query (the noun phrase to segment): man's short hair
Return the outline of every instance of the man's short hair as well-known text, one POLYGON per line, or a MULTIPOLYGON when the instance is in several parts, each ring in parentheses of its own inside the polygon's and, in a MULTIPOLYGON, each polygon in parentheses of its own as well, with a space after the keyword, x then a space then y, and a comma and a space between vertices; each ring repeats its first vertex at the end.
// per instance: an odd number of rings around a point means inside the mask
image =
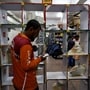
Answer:
POLYGON ((37 20, 33 19, 31 20, 29 20, 26 25, 25 31, 26 31, 31 27, 36 30, 37 29, 39 29, 37 28, 41 29, 41 25, 40 24, 37 20))

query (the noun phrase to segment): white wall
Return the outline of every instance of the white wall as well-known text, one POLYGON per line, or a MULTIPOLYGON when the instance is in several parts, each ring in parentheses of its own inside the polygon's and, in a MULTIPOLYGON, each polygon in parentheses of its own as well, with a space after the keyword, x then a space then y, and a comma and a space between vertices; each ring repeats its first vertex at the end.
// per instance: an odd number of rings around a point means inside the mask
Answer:
POLYGON ((67 15, 65 11, 63 14, 62 22, 63 24, 63 29, 65 29, 66 31, 67 27, 67 15))
POLYGON ((57 25, 60 21, 60 19, 56 18, 58 19, 48 19, 47 17, 46 24, 48 25, 52 25, 53 24, 57 25))
POLYGON ((55 24, 55 25, 59 24, 63 24, 63 29, 67 30, 66 29, 67 25, 67 16, 66 12, 62 13, 62 16, 59 16, 59 13, 53 13, 49 12, 51 13, 47 13, 48 18, 46 20, 46 25, 50 25, 55 24), (58 16, 57 17, 57 15, 58 15, 58 16))
POLYGON ((2 10, 0 7, 0 24, 7 24, 7 14, 5 10, 2 10))
POLYGON ((88 11, 85 11, 81 13, 80 16, 80 28, 83 29, 88 29, 88 11))
POLYGON ((11 44, 11 42, 15 36, 19 33, 20 33, 20 31, 10 30, 10 32, 8 32, 8 35, 9 39, 8 43, 11 44))

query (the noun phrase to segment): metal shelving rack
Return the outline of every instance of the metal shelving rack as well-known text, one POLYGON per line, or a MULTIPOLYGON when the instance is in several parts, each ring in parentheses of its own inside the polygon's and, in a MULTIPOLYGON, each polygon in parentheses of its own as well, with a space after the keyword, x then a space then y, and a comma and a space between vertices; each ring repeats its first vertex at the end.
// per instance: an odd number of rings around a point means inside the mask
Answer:
MULTIPOLYGON (((12 25, 8 24, 6 19, 7 15, 6 11, 8 10, 13 11, 21 11, 21 18, 22 22, 20 28, 22 26, 26 23, 24 23, 24 19, 23 14, 24 14, 24 10, 27 11, 44 11, 44 18, 45 24, 47 23, 46 16, 47 18, 46 13, 49 12, 63 12, 64 16, 65 19, 66 17, 66 19, 65 23, 64 28, 63 30, 65 31, 64 34, 64 40, 63 45, 67 45, 66 40, 67 35, 66 33, 68 29, 68 12, 75 12, 82 11, 81 13, 84 14, 82 13, 83 11, 87 12, 88 12, 88 9, 86 7, 89 5, 84 6, 86 5, 66 5, 54 4, 50 5, 50 7, 48 8, 42 4, 38 3, 29 3, 25 2, 24 4, 24 2, 18 3, 19 2, 14 3, 10 2, 1 2, 0 5, 0 18, 2 22, 0 22, 0 53, 1 63, 0 68, 1 66, 1 71, 2 83, 1 81, 2 90, 9 90, 9 86, 12 85, 11 78, 12 80, 12 76, 9 76, 9 68, 11 65, 11 63, 6 62, 8 61, 6 55, 7 49, 4 48, 8 48, 8 43, 7 36, 8 38, 7 32, 8 34, 8 29, 16 27, 19 27, 18 25, 12 25), (4 26, 6 27, 3 27, 4 26)), ((84 79, 88 80, 88 67, 87 68, 87 78, 83 78, 82 76, 82 78, 78 77, 79 78, 75 77, 75 78, 68 77, 67 62, 67 57, 64 59, 66 60, 64 64, 65 64, 64 66, 65 70, 64 71, 56 72, 46 72, 46 64, 45 62, 40 66, 45 66, 43 67, 44 69, 44 77, 40 76, 37 76, 39 81, 37 82, 39 83, 43 83, 44 85, 44 89, 46 88, 47 90, 47 84, 48 80, 65 80, 67 84, 65 88, 65 90, 67 90, 69 85, 68 84, 70 80, 86 80, 84 79)), ((84 21, 81 21, 81 29, 83 32, 87 32, 85 33, 87 34, 83 33, 81 37, 82 39, 81 38, 82 42, 81 40, 82 45, 85 45, 87 42, 87 44, 84 48, 84 49, 87 54, 83 60, 87 58, 87 61, 88 61, 88 25, 90 24, 86 23, 83 23, 84 21), (85 36, 87 36, 86 40, 85 38, 83 42, 84 35, 85 36), (87 25, 86 27, 82 27, 85 25, 83 24, 87 25)), ((83 18, 86 18, 87 18, 87 19, 84 19, 84 20, 88 22, 88 19, 88 15, 87 17, 85 16, 86 17, 80 18, 83 20, 83 18)), ((63 47, 65 47, 63 51, 66 52, 67 47, 65 46, 63 47)), ((88 62, 87 62, 87 66, 88 66, 88 62)), ((82 56, 84 57, 83 54, 82 56)), ((87 15, 87 14, 89 13, 85 14, 87 15)))
MULTIPOLYGON (((2 90, 10 90, 10 87, 8 86, 12 86, 12 83, 13 73, 10 73, 12 72, 8 70, 12 70, 12 66, 11 68, 12 64, 10 60, 10 62, 8 62, 10 58, 10 56, 8 59, 7 55, 7 51, 9 46, 8 43, 8 38, 7 40, 8 36, 8 30, 18 28, 18 29, 21 28, 23 30, 25 26, 26 23, 24 19, 24 11, 40 11, 44 12, 43 11, 44 6, 42 4, 38 3, 34 3, 18 2, 0 2, 0 22, 1 20, 0 27, 0 54, 1 52, 0 57, 1 66, 0 64, 1 71, 1 86, 2 90), (7 13, 8 9, 10 11, 20 11, 21 17, 21 23, 19 24, 8 24, 7 19, 7 13)), ((44 63, 40 63, 39 68, 38 66, 37 71, 41 70, 41 68, 43 72, 41 73, 43 74, 37 74, 37 80, 39 84, 39 85, 43 85, 42 89, 44 90, 45 88, 45 71, 46 73, 45 68, 45 63, 43 62, 44 63)))
MULTIPOLYGON (((89 23, 88 25, 88 12, 89 10, 88 5, 79 4, 77 5, 72 5, 74 4, 70 5, 61 5, 57 4, 56 6, 56 4, 52 4, 47 10, 46 8, 46 13, 49 12, 63 12, 63 13, 65 17, 63 18, 66 18, 65 24, 66 24, 64 27, 63 31, 64 37, 63 35, 64 40, 63 38, 63 43, 64 49, 63 47, 63 52, 66 53, 66 57, 64 53, 63 58, 63 66, 65 69, 64 71, 56 72, 47 72, 46 74, 47 82, 50 80, 55 80, 59 81, 57 80, 62 80, 66 81, 66 85, 65 90, 71 90, 73 89, 70 89, 70 85, 72 85, 72 88, 73 86, 75 90, 77 90, 77 86, 75 86, 75 84, 71 81, 74 80, 74 82, 78 80, 81 80, 81 82, 86 81, 87 81, 87 88, 84 89, 90 90, 89 89, 89 83, 88 78, 89 80, 88 73, 88 64, 89 60, 88 55, 88 31, 89 33, 88 27, 89 23), (83 50, 85 54, 82 54, 78 53, 77 55, 80 55, 80 61, 82 65, 84 63, 86 66, 86 71, 85 76, 71 77, 69 73, 67 65, 68 59, 67 59, 69 55, 67 53, 67 32, 73 32, 76 31, 78 33, 80 33, 80 37, 81 41, 80 42, 82 46, 83 50), (76 12, 80 12, 80 23, 81 21, 80 26, 80 30, 68 30, 68 20, 69 12, 74 12, 72 13, 76 12), (69 83, 71 82, 72 84, 69 83)), ((48 21, 49 20, 46 20, 46 24, 48 21)), ((47 90, 47 87, 48 83, 47 83, 46 88, 47 90)), ((76 55, 75 54, 76 53, 72 54, 72 55, 76 55)), ((81 88, 78 89, 82 90, 81 88)), ((50 32, 52 32, 51 30, 50 32)))

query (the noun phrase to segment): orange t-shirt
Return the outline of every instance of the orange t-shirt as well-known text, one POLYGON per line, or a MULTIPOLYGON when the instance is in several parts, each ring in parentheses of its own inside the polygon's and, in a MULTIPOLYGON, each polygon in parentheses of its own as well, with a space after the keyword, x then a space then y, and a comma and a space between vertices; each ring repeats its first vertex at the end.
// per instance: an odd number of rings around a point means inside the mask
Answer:
MULTIPOLYGON (((20 59, 16 58, 15 56, 15 52, 13 48, 11 50, 11 54, 13 66, 13 70, 14 74, 13 83, 16 88, 18 88, 18 90, 22 90, 23 87, 24 89, 25 90, 33 90, 37 87, 36 72, 38 64, 41 62, 41 58, 39 57, 36 59, 34 59, 33 49, 31 44, 27 44, 23 45, 20 49, 20 59)), ((21 34, 19 34, 20 36, 26 38, 27 40, 27 37, 21 34)))

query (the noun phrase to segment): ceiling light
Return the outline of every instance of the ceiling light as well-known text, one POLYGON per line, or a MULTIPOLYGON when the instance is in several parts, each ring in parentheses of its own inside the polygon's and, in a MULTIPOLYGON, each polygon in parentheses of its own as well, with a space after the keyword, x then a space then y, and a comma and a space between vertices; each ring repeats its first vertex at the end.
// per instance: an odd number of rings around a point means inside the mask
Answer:
POLYGON ((90 4, 90 0, 88 0, 83 4, 90 4))
POLYGON ((60 12, 56 14, 56 16, 62 18, 63 17, 63 13, 61 12, 60 12))
POLYGON ((36 10, 35 15, 38 16, 43 17, 43 13, 38 11, 38 13, 36 10))
POLYGON ((70 0, 52 0, 52 3, 55 4, 70 4, 70 0))

